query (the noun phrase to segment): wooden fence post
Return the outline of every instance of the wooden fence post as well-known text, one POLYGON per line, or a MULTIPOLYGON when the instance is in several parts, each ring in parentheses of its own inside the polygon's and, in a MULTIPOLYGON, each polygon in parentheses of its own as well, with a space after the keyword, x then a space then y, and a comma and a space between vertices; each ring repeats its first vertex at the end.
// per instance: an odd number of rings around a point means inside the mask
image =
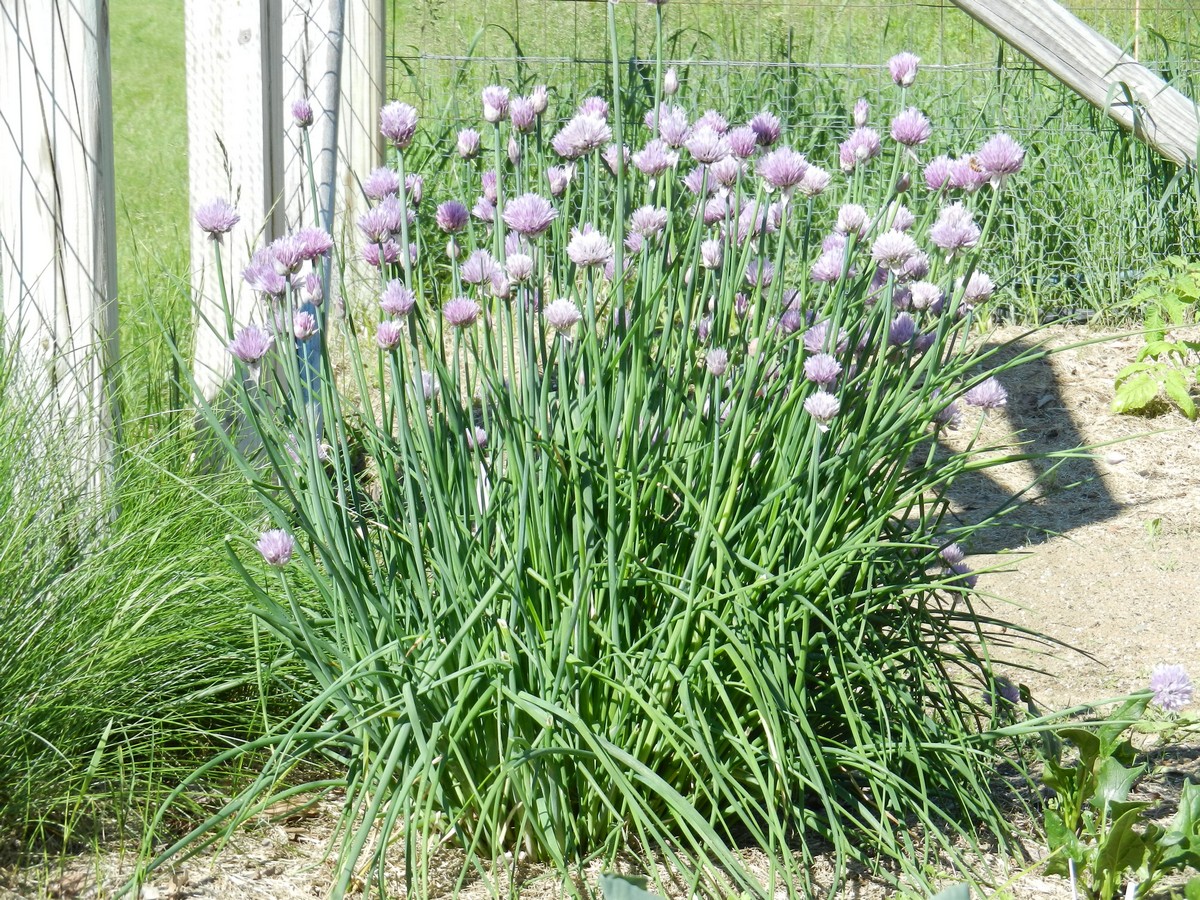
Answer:
POLYGON ((40 421, 72 433, 76 486, 98 490, 110 475, 115 452, 116 412, 110 377, 117 359, 117 299, 108 0, 0 0, 0 262, 6 351, 17 355, 20 375, 50 413, 40 421))

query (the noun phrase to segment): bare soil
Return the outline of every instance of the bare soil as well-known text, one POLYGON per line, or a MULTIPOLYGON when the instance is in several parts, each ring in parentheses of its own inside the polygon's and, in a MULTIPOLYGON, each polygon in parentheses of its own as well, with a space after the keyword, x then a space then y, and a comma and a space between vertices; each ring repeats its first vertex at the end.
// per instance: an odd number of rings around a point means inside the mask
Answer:
MULTIPOLYGON (((1105 337, 1081 328, 1053 327, 1025 340, 1063 349, 1003 377, 1010 397, 1006 409, 989 413, 978 435, 982 444, 1040 452, 1099 447, 1089 455, 1060 462, 1015 463, 958 483, 954 503, 963 520, 987 518, 1019 491, 1027 501, 969 550, 974 567, 986 570, 977 587, 994 612, 1014 623, 1049 635, 1069 646, 1010 654, 1007 675, 1027 686, 1043 709, 1060 709, 1141 689, 1157 662, 1179 663, 1200 678, 1200 579, 1191 567, 1200 557, 1200 428, 1169 408, 1150 418, 1112 414, 1113 376, 1133 359, 1143 340, 1138 336, 1105 337)), ((219 855, 206 855, 156 877, 141 895, 145 898, 236 900, 322 897, 332 883, 333 863, 325 856, 333 813, 328 808, 245 834, 219 855)), ((9 872, 0 881, 0 898, 91 898, 105 895, 99 885, 114 885, 130 863, 113 852, 80 855, 64 863, 9 872)), ((1166 814, 1185 779, 1200 780, 1200 735, 1193 731, 1181 743, 1151 753, 1155 768, 1139 787, 1143 796, 1160 801, 1166 814)), ((1038 867, 996 858, 997 897, 1069 898, 1073 895, 1065 880, 1041 875, 1038 867)), ((522 896, 539 900, 560 896, 561 886, 544 877, 521 888, 522 896)), ((865 880, 846 885, 843 898, 889 897, 883 887, 865 880)), ((997 345, 1016 339, 1021 332, 1009 328, 991 336, 997 345)), ((970 419, 951 441, 965 441, 975 429, 970 419)), ((482 884, 467 885, 467 897, 487 896, 482 884)), ((453 889, 450 881, 433 887, 433 894, 453 889)), ((1031 836, 1030 849, 1036 856, 1040 848, 1031 836)))

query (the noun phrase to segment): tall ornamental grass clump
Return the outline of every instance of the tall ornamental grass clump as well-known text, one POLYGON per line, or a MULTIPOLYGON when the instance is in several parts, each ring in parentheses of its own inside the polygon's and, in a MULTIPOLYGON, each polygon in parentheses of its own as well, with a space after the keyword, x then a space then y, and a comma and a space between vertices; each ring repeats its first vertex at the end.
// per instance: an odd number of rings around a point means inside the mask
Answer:
MULTIPOLYGON (((425 154, 453 160, 436 184, 410 168, 422 138, 417 109, 394 102, 381 115, 395 164, 361 179, 374 207, 360 219, 359 257, 379 272, 374 302, 324 303, 332 239, 307 225, 265 247, 243 275, 262 296, 260 323, 229 330, 240 404, 256 441, 228 439, 227 451, 252 480, 275 523, 261 535, 231 539, 232 557, 255 594, 257 615, 305 663, 321 694, 271 739, 272 761, 252 788, 150 863, 151 867, 264 809, 271 800, 318 788, 345 789, 335 896, 361 882, 382 891, 388 846, 404 849, 406 890, 426 895, 439 846, 456 845, 457 885, 529 858, 571 874, 593 859, 668 863, 697 892, 807 895, 812 856, 831 846, 841 875, 851 858, 924 884, 927 862, 1010 832, 990 783, 997 762, 988 615, 979 612, 947 496, 958 475, 1003 461, 939 449, 939 436, 1005 404, 1006 393, 970 330, 993 288, 979 257, 1023 161, 1022 148, 1002 134, 955 159, 923 153, 933 127, 920 111, 915 56, 894 58, 891 109, 854 109, 855 126, 832 159, 807 159, 803 122, 787 130, 768 109, 744 123, 683 105, 675 72, 659 72, 660 101, 629 131, 617 72, 609 95, 584 98, 566 122, 550 119, 544 86, 520 96, 498 85, 482 92, 482 123, 425 154), (766 883, 750 875, 738 850, 758 846, 772 863, 766 883), (330 777, 309 783, 288 774, 301 759, 333 764, 330 777), (317 584, 319 603, 299 599, 298 578, 317 584), (249 570, 259 555, 278 570, 264 581, 249 570), (345 358, 335 368, 329 349, 344 342, 345 358)), ((216 202, 199 217, 217 249, 236 212, 216 202)))

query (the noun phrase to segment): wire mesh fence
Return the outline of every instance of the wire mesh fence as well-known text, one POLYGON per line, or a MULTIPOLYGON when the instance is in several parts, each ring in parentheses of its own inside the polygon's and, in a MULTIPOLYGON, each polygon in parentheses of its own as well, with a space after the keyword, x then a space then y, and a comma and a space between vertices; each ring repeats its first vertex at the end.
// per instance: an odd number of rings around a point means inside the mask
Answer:
MULTIPOLYGON (((1109 308, 1128 294, 1139 273, 1170 253, 1200 254, 1200 201, 1192 173, 1182 173, 1119 131, 1110 121, 946 0, 912 3, 883 0, 671 0, 665 6, 664 56, 681 74, 686 102, 697 111, 714 106, 732 121, 769 107, 803 136, 794 142, 814 159, 836 162, 836 146, 850 126, 849 110, 859 96, 871 102, 876 126, 884 127, 896 101, 885 63, 897 50, 910 50, 923 58, 919 84, 910 97, 941 127, 928 153, 962 153, 999 128, 1009 132, 1031 151, 1019 208, 1004 225, 1007 247, 1000 275, 1010 285, 1009 302, 1029 312, 1048 308, 1109 308)), ((581 0, 391 0, 389 70, 390 94, 414 102, 449 128, 478 122, 478 89, 490 82, 522 87, 538 82, 551 85, 564 115, 582 95, 607 92, 606 3, 581 0)), ((1200 14, 1189 0, 1134 0, 1133 4, 1070 0, 1071 11, 1193 98, 1200 98, 1200 14)), ((617 10, 625 81, 643 102, 629 104, 630 119, 637 121, 653 93, 656 9, 648 4, 626 2, 617 10)))

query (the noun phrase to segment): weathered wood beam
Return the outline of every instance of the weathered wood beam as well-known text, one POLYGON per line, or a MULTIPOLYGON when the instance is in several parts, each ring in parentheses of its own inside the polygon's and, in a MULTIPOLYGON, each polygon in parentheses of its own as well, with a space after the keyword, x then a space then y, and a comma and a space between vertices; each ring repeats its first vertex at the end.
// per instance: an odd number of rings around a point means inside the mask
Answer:
POLYGON ((1195 102, 1171 86, 1103 36, 1094 31, 1054 0, 951 0, 955 5, 1007 42, 1169 160, 1181 166, 1195 166, 1200 148, 1200 110, 1195 102))
POLYGON ((99 489, 112 472, 116 409, 110 381, 117 357, 117 299, 114 183, 108 0, 0 0, 0 269, 2 277, 4 344, 19 357, 19 371, 34 400, 45 404, 46 442, 59 448, 62 433, 74 439, 72 467, 80 489, 99 489))

